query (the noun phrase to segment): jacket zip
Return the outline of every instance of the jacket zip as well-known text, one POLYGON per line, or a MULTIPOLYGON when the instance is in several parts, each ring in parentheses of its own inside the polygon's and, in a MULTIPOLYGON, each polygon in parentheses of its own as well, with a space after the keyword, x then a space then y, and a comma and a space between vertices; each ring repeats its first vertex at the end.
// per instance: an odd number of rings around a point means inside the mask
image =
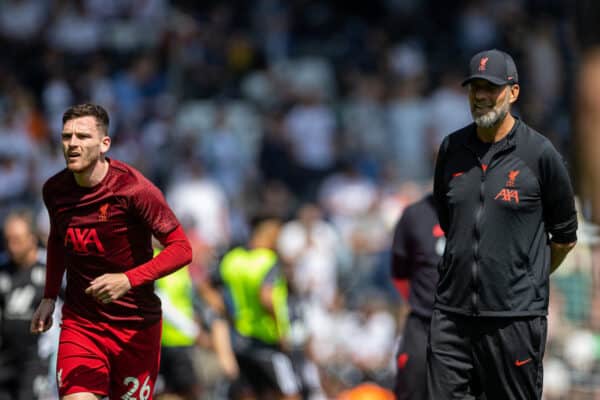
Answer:
POLYGON ((478 161, 481 169, 481 174, 479 196, 479 204, 475 212, 475 220, 473 231, 474 236, 473 253, 473 263, 471 269, 471 285, 472 289, 471 298, 471 311, 473 315, 479 314, 479 309, 478 305, 479 301, 479 294, 480 284, 479 280, 480 264, 479 244, 481 237, 481 231, 480 229, 484 206, 485 196, 485 183, 487 174, 487 170, 491 168, 493 162, 497 157, 498 155, 513 147, 509 144, 492 155, 487 166, 485 166, 475 152, 471 150, 474 154, 478 161))
POLYGON ((472 290, 471 299, 471 309, 473 314, 478 314, 479 312, 478 304, 479 300, 478 296, 479 288, 479 271, 480 267, 479 264, 480 260, 479 247, 479 243, 481 238, 480 223, 482 218, 483 212, 485 189, 485 185, 486 171, 481 163, 481 159, 479 161, 482 169, 481 174, 479 197, 479 204, 475 212, 474 236, 473 253, 473 262, 471 270, 471 282, 472 290))

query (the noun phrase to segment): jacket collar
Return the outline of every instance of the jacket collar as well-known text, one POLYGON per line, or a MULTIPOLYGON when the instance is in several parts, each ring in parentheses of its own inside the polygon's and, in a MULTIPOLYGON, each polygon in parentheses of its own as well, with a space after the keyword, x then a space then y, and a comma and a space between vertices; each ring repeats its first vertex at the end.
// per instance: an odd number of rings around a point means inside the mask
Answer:
MULTIPOLYGON (((498 151, 502 151, 516 147, 517 133, 522 122, 520 118, 513 115, 515 122, 513 126, 505 138, 506 140, 504 146, 498 151)), ((477 136, 475 123, 472 123, 468 128, 468 133, 466 138, 465 145, 468 149, 474 152, 476 147, 476 145, 479 140, 477 136)))

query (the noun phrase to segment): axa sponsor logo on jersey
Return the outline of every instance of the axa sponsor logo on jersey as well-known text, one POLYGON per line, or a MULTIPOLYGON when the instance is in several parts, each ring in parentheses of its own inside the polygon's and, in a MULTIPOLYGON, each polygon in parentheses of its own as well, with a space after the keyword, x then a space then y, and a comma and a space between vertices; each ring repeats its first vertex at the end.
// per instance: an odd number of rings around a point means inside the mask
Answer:
POLYGON ((99 237, 95 228, 86 228, 70 227, 67 228, 64 240, 64 246, 68 248, 71 247, 75 253, 86 254, 92 252, 104 253, 105 249, 99 237))
POLYGON ((520 172, 519 170, 512 170, 508 172, 508 179, 506 183, 505 182, 505 187, 500 190, 494 199, 507 202, 512 202, 519 203, 519 191, 516 189, 514 189, 515 185, 515 181, 520 172))

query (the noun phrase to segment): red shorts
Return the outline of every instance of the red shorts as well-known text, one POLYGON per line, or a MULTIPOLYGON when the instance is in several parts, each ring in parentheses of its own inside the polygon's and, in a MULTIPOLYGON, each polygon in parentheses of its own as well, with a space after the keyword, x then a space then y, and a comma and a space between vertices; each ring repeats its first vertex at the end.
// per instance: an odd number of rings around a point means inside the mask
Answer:
POLYGON ((125 400, 147 400, 152 398, 159 367, 162 324, 160 321, 144 329, 129 329, 112 325, 106 322, 93 322, 68 313, 62 320, 57 363, 57 380, 60 396, 81 392, 89 392, 114 399, 125 400))

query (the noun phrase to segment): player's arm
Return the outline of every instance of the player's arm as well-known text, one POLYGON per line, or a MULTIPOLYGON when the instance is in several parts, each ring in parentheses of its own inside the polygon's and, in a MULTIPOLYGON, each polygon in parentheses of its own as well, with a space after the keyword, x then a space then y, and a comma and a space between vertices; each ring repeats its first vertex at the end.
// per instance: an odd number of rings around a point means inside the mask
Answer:
POLYGON ((157 237, 164 248, 160 253, 149 261, 123 273, 112 273, 104 274, 92 280, 85 292, 103 303, 109 303, 118 299, 133 287, 139 286, 150 283, 190 263, 192 256, 192 252, 191 247, 182 227, 178 225, 173 231, 163 236, 157 237))
POLYGON ((540 161, 540 167, 542 182, 542 198, 544 213, 544 218, 547 228, 551 235, 551 258, 550 273, 555 272, 571 249, 575 246, 577 239, 576 233, 578 224, 573 191, 567 170, 561 156, 550 144, 543 152, 540 161))
POLYGON ((446 185, 444 175, 447 154, 449 143, 448 137, 446 137, 440 146, 436 160, 434 175, 433 194, 435 207, 441 227, 444 232, 448 232, 448 227, 449 221, 448 210, 446 202, 446 185))
POLYGON ((53 323, 52 318, 55 306, 55 300, 59 293, 65 269, 64 262, 64 254, 61 242, 57 236, 51 222, 51 227, 47 245, 46 275, 44 293, 43 298, 33 315, 30 326, 31 333, 41 333, 50 329, 53 323))
POLYGON ((180 225, 171 232, 162 236, 156 237, 165 248, 155 257, 149 261, 137 267, 125 272, 132 287, 143 285, 154 281, 173 272, 182 267, 189 264, 192 259, 192 249, 183 229, 180 225))
POLYGON ((217 316, 211 324, 211 333, 212 343, 220 365, 228 379, 233 380, 237 378, 239 374, 239 367, 232 347, 229 324, 226 319, 217 316))
POLYGON ((100 302, 109 303, 121 297, 132 288, 150 283, 190 263, 192 258, 191 246, 183 230, 174 214, 166 202, 160 190, 144 177, 140 176, 138 185, 131 190, 132 194, 128 198, 132 215, 140 219, 164 247, 160 254, 147 262, 129 270, 123 273, 104 274, 94 279, 86 290, 87 294, 94 296, 100 302))
POLYGON ((271 269, 263 280, 260 288, 259 295, 259 299, 260 303, 273 317, 277 318, 276 312, 275 297, 275 285, 277 280, 280 279, 282 273, 280 265, 276 263, 271 269))
POLYGON ((557 243, 550 241, 551 251, 551 266, 550 273, 552 273, 558 268, 565 258, 568 253, 572 250, 576 243, 577 242, 565 243, 566 244, 561 243, 557 243))
POLYGON ((413 207, 409 206, 404 212, 398 221, 395 227, 392 243, 392 253, 390 270, 394 285, 402 297, 404 301, 408 301, 410 290, 410 280, 414 272, 412 267, 414 264, 412 255, 414 246, 410 244, 411 232, 413 226, 412 213, 413 207))

